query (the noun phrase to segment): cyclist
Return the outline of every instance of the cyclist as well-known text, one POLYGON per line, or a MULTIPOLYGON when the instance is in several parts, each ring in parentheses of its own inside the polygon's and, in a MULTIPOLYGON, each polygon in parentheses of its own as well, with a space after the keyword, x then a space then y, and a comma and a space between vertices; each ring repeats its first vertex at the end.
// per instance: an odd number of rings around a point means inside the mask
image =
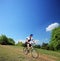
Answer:
POLYGON ((34 42, 33 37, 32 39, 33 35, 34 34, 30 34, 30 36, 26 38, 25 45, 27 48, 29 53, 30 46, 31 47, 32 47, 31 43, 33 42, 34 42), (32 41, 32 42, 31 42, 31 41, 32 41))

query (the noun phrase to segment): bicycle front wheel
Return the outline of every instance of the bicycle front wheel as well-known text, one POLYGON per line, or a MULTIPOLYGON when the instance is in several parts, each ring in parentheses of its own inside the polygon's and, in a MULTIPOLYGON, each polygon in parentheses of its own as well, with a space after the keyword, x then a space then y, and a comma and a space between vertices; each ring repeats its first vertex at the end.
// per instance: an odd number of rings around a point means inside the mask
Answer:
POLYGON ((32 57, 34 58, 38 58, 39 56, 39 54, 37 50, 36 49, 32 49, 31 52, 32 57))

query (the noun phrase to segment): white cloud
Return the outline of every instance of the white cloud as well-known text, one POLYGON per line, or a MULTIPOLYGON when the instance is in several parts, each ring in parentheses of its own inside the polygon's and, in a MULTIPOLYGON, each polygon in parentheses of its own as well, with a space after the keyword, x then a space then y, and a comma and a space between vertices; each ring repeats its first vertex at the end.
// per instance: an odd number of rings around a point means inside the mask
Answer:
POLYGON ((25 40, 18 40, 18 42, 26 43, 25 42, 25 40))
POLYGON ((17 44, 19 42, 25 43, 25 40, 16 40, 15 43, 17 44))
POLYGON ((49 25, 46 29, 46 31, 50 31, 58 27, 59 25, 59 23, 53 23, 49 25))

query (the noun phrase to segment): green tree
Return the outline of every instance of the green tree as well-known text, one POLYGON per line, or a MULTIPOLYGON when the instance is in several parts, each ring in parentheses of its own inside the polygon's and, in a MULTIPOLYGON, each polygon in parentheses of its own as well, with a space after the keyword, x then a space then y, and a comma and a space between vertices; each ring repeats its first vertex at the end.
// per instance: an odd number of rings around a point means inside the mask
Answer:
POLYGON ((48 51, 49 48, 48 43, 44 43, 43 41, 41 48, 43 49, 47 49, 48 51))
POLYGON ((51 35, 51 39, 49 43, 50 50, 51 49, 56 50, 60 49, 60 27, 53 29, 51 35))
POLYGON ((15 45, 15 41, 11 38, 8 38, 8 44, 11 45, 15 45))
POLYGON ((9 44, 8 43, 8 39, 5 35, 1 35, 0 38, 0 44, 5 45, 9 44))
POLYGON ((19 46, 23 46, 23 43, 21 42, 19 42, 15 45, 19 46))
POLYGON ((36 45, 33 47, 37 48, 41 48, 41 46, 40 45, 36 45))
POLYGON ((13 39, 11 38, 9 38, 5 35, 1 35, 0 38, 0 44, 5 45, 15 45, 15 43, 13 39))

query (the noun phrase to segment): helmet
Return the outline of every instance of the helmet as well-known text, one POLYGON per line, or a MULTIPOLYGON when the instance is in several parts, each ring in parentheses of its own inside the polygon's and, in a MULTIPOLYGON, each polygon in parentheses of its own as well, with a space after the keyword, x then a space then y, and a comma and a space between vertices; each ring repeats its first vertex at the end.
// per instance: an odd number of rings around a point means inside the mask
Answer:
POLYGON ((30 36, 33 36, 33 34, 30 34, 30 36))

